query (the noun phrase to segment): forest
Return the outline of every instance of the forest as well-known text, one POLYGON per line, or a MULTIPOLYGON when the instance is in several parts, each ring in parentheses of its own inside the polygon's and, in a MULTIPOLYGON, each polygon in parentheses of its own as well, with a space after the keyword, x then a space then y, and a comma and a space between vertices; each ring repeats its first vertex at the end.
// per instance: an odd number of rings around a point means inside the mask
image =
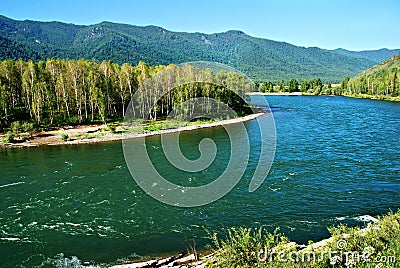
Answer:
POLYGON ((343 79, 341 83, 334 86, 329 82, 324 84, 320 78, 299 81, 293 78, 287 81, 283 80, 278 82, 270 81, 260 81, 256 82, 259 91, 263 93, 286 92, 294 92, 299 91, 307 94, 318 95, 334 95, 357 96, 384 99, 397 100, 395 98, 400 96, 400 82, 399 78, 400 62, 400 54, 397 54, 375 66, 364 71, 353 78, 347 77, 343 79))
POLYGON ((377 58, 388 57, 395 54, 397 50, 383 51, 375 51, 375 58, 368 54, 356 54, 352 52, 340 53, 315 47, 306 48, 293 45, 288 43, 253 37, 243 32, 233 30, 221 33, 212 34, 175 32, 155 26, 137 26, 106 22, 86 26, 54 22, 20 21, 11 19, 0 15, 0 60, 13 59, 17 61, 20 57, 24 60, 45 61, 49 58, 70 59, 77 59, 84 58, 90 60, 94 59, 100 62, 104 60, 110 60, 121 65, 125 62, 136 66, 140 60, 150 65, 165 65, 196 61, 210 61, 226 64, 244 73, 254 80, 263 80, 267 79, 277 81, 281 79, 288 80, 294 78, 300 81, 320 77, 324 83, 329 81, 339 83, 346 75, 351 77, 378 63, 377 58))
POLYGON ((282 80, 277 83, 272 81, 257 82, 258 90, 263 93, 269 93, 286 92, 290 93, 295 92, 300 92, 313 95, 339 95, 342 93, 341 88, 336 87, 332 87, 332 85, 330 82, 323 84, 322 79, 318 78, 307 80, 302 80, 300 84, 296 79, 293 78, 288 81, 282 80))
MULTIPOLYGON (((109 61, 98 62, 85 60, 66 60, 50 59, 44 62, 6 60, 0 63, 0 130, 7 130, 14 121, 24 123, 30 128, 80 124, 121 120, 129 103, 139 88, 143 89, 137 95, 136 101, 132 106, 133 111, 140 113, 142 118, 155 120, 161 117, 165 117, 182 103, 194 97, 203 97, 214 98, 225 103, 240 115, 252 112, 243 100, 245 92, 253 91, 252 84, 246 77, 235 72, 220 71, 216 73, 209 69, 201 70, 187 64, 180 67, 174 65, 162 66, 150 66, 142 62, 135 66, 128 64, 119 65, 109 61), (158 89, 167 87, 171 90, 162 92, 158 89), (150 115, 145 113, 151 110, 150 115)), ((189 106, 188 113, 193 113, 189 106)))
MULTIPOLYGON (((240 115, 250 113, 249 108, 243 100, 246 92, 256 91, 265 92, 293 92, 298 91, 315 95, 362 95, 380 98, 396 97, 400 96, 400 84, 398 71, 400 70, 400 53, 353 78, 346 77, 339 86, 332 87, 330 83, 323 84, 321 78, 299 81, 293 78, 287 81, 282 80, 278 82, 268 81, 252 83, 245 77, 235 72, 227 72, 223 71, 215 73, 211 69, 200 70, 187 64, 181 66, 169 65, 151 66, 141 61, 136 65, 114 63, 110 61, 69 60, 51 59, 44 61, 7 60, 0 62, 0 132, 10 128, 13 122, 25 123, 26 129, 44 127, 113 121, 122 119, 129 103, 139 88, 147 88, 137 95, 138 99, 131 108, 136 113, 142 113, 139 117, 155 120, 166 116, 182 103, 194 97, 205 97, 214 98, 226 103, 240 115), (158 91, 160 87, 172 89, 162 96, 158 91), (145 81, 152 81, 153 85, 144 85, 145 81), (150 111, 149 118, 145 115, 143 111, 150 111)), ((205 99, 202 105, 203 112, 210 112, 211 106, 205 99)), ((188 104, 186 112, 191 114, 195 111, 188 104)))
POLYGON ((347 77, 343 80, 341 86, 343 89, 343 93, 349 95, 367 95, 376 97, 380 98, 391 97, 400 97, 400 82, 399 78, 400 64, 400 54, 398 54, 371 68, 366 70, 357 76, 353 78, 347 77))

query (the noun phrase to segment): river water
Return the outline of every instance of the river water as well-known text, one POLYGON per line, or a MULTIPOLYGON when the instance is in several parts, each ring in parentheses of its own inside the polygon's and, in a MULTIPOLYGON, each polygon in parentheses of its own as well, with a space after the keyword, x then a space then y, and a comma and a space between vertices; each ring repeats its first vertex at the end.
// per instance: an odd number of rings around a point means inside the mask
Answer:
MULTIPOLYGON (((263 225, 270 231, 279 226, 284 233, 295 241, 305 243, 309 240, 318 240, 329 236, 326 227, 340 223, 363 225, 367 215, 376 216, 400 208, 400 103, 355 99, 340 97, 274 96, 266 96, 275 118, 277 138, 276 155, 270 173, 261 187, 251 194, 247 190, 260 153, 257 147, 260 138, 255 120, 246 123, 251 142, 251 155, 248 167, 242 179, 230 193, 216 202, 196 208, 182 208, 165 205, 148 196, 133 180, 126 165, 120 142, 71 146, 1 149, 0 154, 0 267, 26 266, 59 267, 86 265, 101 266, 117 261, 139 259, 165 255, 188 249, 194 242, 199 249, 209 242, 206 230, 218 232, 223 236, 225 228, 236 226, 258 227, 263 225)), ((205 171, 188 174, 170 166, 163 155, 159 137, 147 138, 147 147, 153 163, 158 164, 162 174, 170 174, 183 185, 193 186, 210 182, 220 174, 229 157, 229 144, 226 133, 222 127, 182 133, 180 141, 182 152, 189 158, 196 159, 199 155, 197 144, 204 137, 212 138, 217 145, 218 154, 214 163, 205 171)), ((256 104, 262 96, 253 96, 252 101, 256 104)))

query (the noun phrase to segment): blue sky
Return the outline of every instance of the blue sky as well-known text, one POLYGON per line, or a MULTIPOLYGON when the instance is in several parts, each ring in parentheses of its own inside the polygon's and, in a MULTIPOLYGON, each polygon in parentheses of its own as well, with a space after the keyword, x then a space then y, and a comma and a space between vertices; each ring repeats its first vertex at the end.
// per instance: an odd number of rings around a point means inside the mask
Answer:
POLYGON ((209 33, 221 32, 232 29, 241 30, 250 35, 274 40, 283 41, 297 45, 309 47, 316 46, 323 48, 332 49, 340 47, 352 50, 378 49, 383 47, 392 48, 400 48, 400 0, 394 0, 319 0, 291 1, 279 0, 275 1, 261 0, 143 0, 114 0, 110 1, 100 0, 43 0, 39 1, 17 0, 1 0, 0 9, 0 14, 19 20, 27 19, 45 21, 60 21, 77 24, 93 24, 103 21, 108 21, 138 25, 157 25, 173 31, 200 32, 209 33))

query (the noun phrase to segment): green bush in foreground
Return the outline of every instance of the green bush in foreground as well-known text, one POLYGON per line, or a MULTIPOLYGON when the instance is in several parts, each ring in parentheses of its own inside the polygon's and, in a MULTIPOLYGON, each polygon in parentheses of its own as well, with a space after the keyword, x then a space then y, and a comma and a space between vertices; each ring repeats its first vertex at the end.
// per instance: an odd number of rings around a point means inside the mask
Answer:
POLYGON ((22 133, 26 133, 30 135, 32 135, 37 129, 34 123, 33 122, 25 121, 15 121, 11 123, 11 127, 10 128, 12 132, 18 135, 22 133))
POLYGON ((68 141, 69 137, 69 135, 67 134, 61 134, 61 139, 64 141, 68 141))
POLYGON ((225 240, 219 240, 217 234, 213 234, 212 237, 213 243, 217 250, 215 252, 215 258, 216 262, 208 264, 212 267, 262 267, 265 262, 258 257, 258 253, 263 252, 266 248, 270 249, 287 244, 290 241, 283 235, 278 233, 279 229, 275 229, 274 233, 270 233, 261 228, 257 229, 245 228, 242 227, 237 229, 233 228, 229 229, 227 237, 225 240))
POLYGON ((212 234, 215 250, 213 258, 207 263, 208 267, 400 267, 400 210, 396 213, 390 213, 383 217, 379 217, 379 222, 370 225, 364 229, 357 227, 350 228, 344 225, 328 228, 332 236, 329 240, 321 243, 312 243, 307 247, 298 245, 277 232, 270 233, 262 229, 241 228, 228 230, 227 239, 219 240, 216 234, 212 234))
POLYGON ((14 141, 14 137, 12 132, 10 130, 2 140, 3 143, 12 143, 14 141))

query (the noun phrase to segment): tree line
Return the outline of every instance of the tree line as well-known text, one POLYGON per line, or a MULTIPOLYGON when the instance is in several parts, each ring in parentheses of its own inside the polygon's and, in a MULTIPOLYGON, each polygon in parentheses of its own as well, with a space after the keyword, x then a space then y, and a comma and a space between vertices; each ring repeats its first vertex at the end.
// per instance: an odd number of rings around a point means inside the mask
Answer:
POLYGON ((345 94, 353 95, 357 95, 361 94, 373 96, 378 97, 386 97, 384 96, 396 97, 400 96, 400 82, 399 78, 400 64, 400 54, 391 59, 384 62, 372 68, 353 78, 347 77, 342 81, 341 86, 345 94))
POLYGON ((139 62, 136 66, 128 64, 119 65, 110 61, 97 62, 82 59, 78 60, 70 60, 50 59, 46 61, 39 61, 7 60, 0 62, 0 131, 9 128, 13 122, 20 121, 31 122, 37 126, 57 126, 69 124, 81 124, 93 122, 107 122, 107 120, 117 120, 125 115, 125 111, 132 98, 139 88, 143 89, 139 97, 139 102, 132 106, 135 111, 144 111, 144 109, 152 109, 151 120, 161 116, 165 116, 181 103, 193 97, 209 97, 216 98, 228 104, 240 113, 245 113, 249 111, 242 99, 246 91, 252 91, 251 86, 241 75, 233 72, 222 72, 215 73, 209 69, 205 70, 199 70, 189 65, 180 67, 172 65, 164 66, 150 66, 143 62, 139 62), (175 88, 163 96, 158 96, 156 91, 161 87, 175 88), (154 87, 146 85, 145 80, 160 84, 154 87), (191 81, 200 82, 184 84, 191 81), (210 82, 201 83, 204 79, 210 82), (229 89, 235 89, 233 94, 229 89), (152 107, 155 101, 157 107, 152 107), (154 76, 155 79, 147 79, 154 76))
POLYGON ((269 93, 286 92, 290 93, 295 92, 300 92, 307 93, 315 95, 340 95, 341 93, 340 88, 334 88, 330 82, 324 84, 320 78, 314 78, 316 79, 305 80, 299 81, 295 79, 291 79, 288 81, 282 80, 278 82, 267 81, 263 82, 257 82, 258 90, 263 93, 269 93))

